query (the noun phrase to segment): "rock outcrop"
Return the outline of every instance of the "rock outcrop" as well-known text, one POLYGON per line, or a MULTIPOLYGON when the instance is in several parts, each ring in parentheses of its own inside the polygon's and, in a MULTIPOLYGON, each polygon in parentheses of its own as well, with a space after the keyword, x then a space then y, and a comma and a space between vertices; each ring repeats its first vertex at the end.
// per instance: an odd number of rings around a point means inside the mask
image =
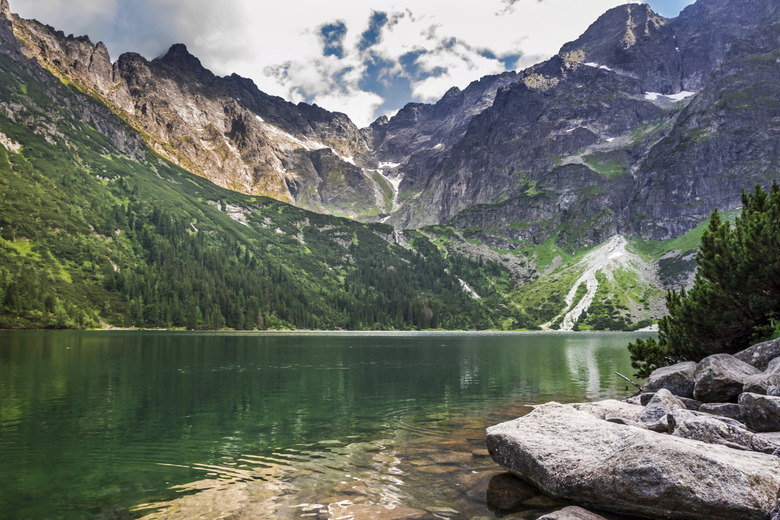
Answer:
POLYGON ((252 81, 236 75, 220 77, 214 75, 182 44, 174 44, 165 55, 150 61, 135 53, 125 53, 112 64, 106 47, 100 42, 94 44, 85 36, 67 36, 51 27, 7 13, 24 56, 37 60, 45 69, 96 97, 111 108, 143 135, 148 144, 159 154, 191 172, 205 177, 222 187, 249 194, 267 195, 310 209, 370 220, 391 209, 389 199, 383 193, 392 191, 388 181, 356 166, 371 166, 376 163, 367 156, 368 146, 359 130, 345 114, 330 112, 315 105, 293 104, 260 91, 252 81), (317 161, 318 153, 329 150, 333 160, 317 161), (333 185, 344 187, 333 195, 333 185))
MULTIPOLYGON (((745 392, 755 377, 770 377, 780 363, 780 355, 773 358, 763 343, 735 355, 715 354, 700 361, 657 370, 650 377, 643 393, 623 402, 614 400, 566 405, 551 403, 536 407, 532 414, 488 429, 488 448, 495 461, 525 481, 538 487, 546 494, 596 508, 660 518, 769 518, 778 512, 774 509, 780 488, 780 397, 745 392), (695 394, 701 398, 721 397, 729 400, 738 394, 738 403, 699 403, 690 399, 677 397, 661 383, 666 379, 687 381, 695 373, 695 394), (763 372, 739 359, 751 359, 767 369, 763 372)), ((688 393, 691 384, 674 384, 681 392, 688 393)))
POLYGON ((780 487, 780 458, 759 453, 745 452, 607 422, 567 405, 546 403, 524 417, 488 428, 487 443, 491 456, 502 466, 551 496, 564 498, 592 507, 659 518, 699 519, 704 518, 731 520, 735 518, 763 519, 775 505, 780 487))
POLYGON ((675 436, 699 441, 709 444, 718 444, 740 450, 755 451, 772 454, 778 446, 761 438, 738 424, 728 423, 713 417, 693 413, 689 411, 675 410, 670 413, 669 420, 669 433, 675 436))
POLYGON ((664 389, 660 389, 649 402, 643 411, 637 416, 636 420, 644 427, 651 430, 659 432, 667 432, 669 428, 668 425, 667 415, 675 410, 687 410, 687 407, 668 390, 664 389))
POLYGON ((693 398, 695 381, 694 376, 694 371, 696 367, 696 362, 688 361, 660 368, 654 371, 645 383, 643 387, 643 392, 651 393, 659 390, 663 388, 668 390, 677 397, 693 398))
POLYGON ((699 363, 695 370, 695 379, 694 396, 697 400, 708 403, 736 402, 737 397, 742 393, 744 385, 748 377, 759 373, 758 369, 741 361, 735 357, 728 354, 716 354, 706 358, 699 363))
POLYGON ((769 396, 750 393, 744 393, 739 396, 739 406, 746 423, 748 427, 757 432, 775 432, 780 431, 780 397, 769 396))
POLYGON ((764 371, 769 367, 770 362, 777 358, 780 358, 780 339, 776 339, 756 344, 734 355, 739 360, 754 366, 759 370, 764 371))

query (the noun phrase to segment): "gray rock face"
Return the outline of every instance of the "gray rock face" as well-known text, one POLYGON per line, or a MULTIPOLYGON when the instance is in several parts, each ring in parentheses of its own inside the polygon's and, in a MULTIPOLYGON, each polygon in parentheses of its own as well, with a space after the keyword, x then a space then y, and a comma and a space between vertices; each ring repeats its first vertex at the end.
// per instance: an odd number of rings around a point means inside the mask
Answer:
POLYGON ((710 444, 719 444, 735 449, 760 452, 770 454, 776 449, 776 445, 766 441, 741 426, 730 425, 713 417, 690 413, 690 411, 675 410, 670 415, 669 422, 670 426, 669 431, 674 436, 700 441, 710 444))
POLYGON ((754 393, 760 394, 777 395, 777 390, 780 385, 780 356, 773 359, 768 363, 764 372, 748 377, 745 382, 744 391, 754 393))
POLYGON ((632 421, 636 421, 640 414, 644 411, 644 407, 639 405, 630 404, 619 400, 608 399, 600 401, 581 403, 576 403, 571 405, 576 409, 590 414, 601 419, 613 418, 620 417, 632 421))
POLYGON ((690 361, 656 369, 652 372, 642 390, 644 392, 655 392, 662 388, 666 389, 676 396, 681 397, 692 398, 695 384, 694 373, 696 366, 696 362, 690 361))
POLYGON ((756 344, 733 355, 738 359, 754 366, 761 371, 765 371, 768 367, 770 362, 776 358, 780 358, 780 339, 776 339, 756 344))
POLYGON ((775 432, 780 431, 780 397, 762 395, 750 393, 742 393, 739 398, 739 405, 746 424, 751 429, 758 432, 775 432))
POLYGON ((695 372, 695 380, 694 395, 697 400, 707 403, 721 403, 735 401, 742 391, 747 377, 759 373, 758 369, 727 354, 716 354, 703 359, 697 366, 695 372))
POLYGON ((676 421, 679 419, 683 419, 689 417, 702 417, 709 419, 716 420, 723 423, 732 428, 743 428, 745 427, 744 423, 725 417, 719 416, 715 416, 701 412, 690 410, 673 410, 667 417, 670 432, 676 428, 676 421))
POLYGON ((583 508, 576 506, 570 506, 540 517, 537 520, 607 520, 602 516, 591 512, 583 508))
POLYGON ((698 411, 714 415, 730 418, 742 422, 743 419, 739 405, 735 403, 706 403, 701 405, 698 411))
POLYGON ((764 519, 776 503, 780 482, 780 459, 761 453, 747 452, 609 423, 565 405, 550 403, 538 407, 529 415, 488 428, 487 445, 493 460, 549 495, 564 498, 593 508, 660 518, 699 519, 764 519))
POLYGON ((647 428, 654 431, 661 432, 668 432, 668 427, 667 414, 674 410, 687 410, 686 406, 670 392, 662 387, 655 395, 639 415, 636 420, 647 428))

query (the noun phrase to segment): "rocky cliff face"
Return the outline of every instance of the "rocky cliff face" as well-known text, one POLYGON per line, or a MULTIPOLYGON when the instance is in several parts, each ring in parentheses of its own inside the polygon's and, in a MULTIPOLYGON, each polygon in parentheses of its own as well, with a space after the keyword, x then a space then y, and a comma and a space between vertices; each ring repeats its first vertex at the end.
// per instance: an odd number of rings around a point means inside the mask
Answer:
POLYGON ((736 209, 741 188, 769 182, 778 173, 778 4, 773 0, 700 0, 672 20, 659 16, 646 5, 631 4, 610 9, 579 38, 563 46, 558 56, 524 71, 484 77, 462 91, 454 87, 437 104, 409 104, 390 119, 382 118, 360 131, 345 115, 304 104, 295 105, 259 91, 251 81, 238 76, 216 77, 181 45, 174 45, 166 55, 152 61, 127 53, 112 64, 105 46, 11 15, 6 0, 0 0, 0 10, 14 28, 0 24, 0 43, 6 53, 22 52, 56 75, 99 98, 126 120, 161 155, 221 186, 252 194, 265 194, 314 210, 366 220, 382 220, 403 228, 446 223, 461 229, 473 229, 511 248, 540 243, 552 236, 572 249, 595 246, 618 232, 659 240, 682 235, 706 218, 714 208, 736 209))
POLYGON ((731 209, 739 206, 740 188, 769 183, 778 175, 778 47, 778 4, 769 0, 701 0, 672 21, 654 14, 647 5, 625 5, 608 11, 578 39, 564 46, 559 55, 518 75, 518 81, 498 89, 493 104, 471 119, 462 138, 424 165, 409 159, 397 168, 404 174, 399 190, 409 195, 389 220, 405 227, 449 222, 459 228, 479 228, 489 234, 506 237, 518 244, 538 243, 553 235, 573 248, 594 246, 617 232, 659 240, 679 236, 705 220, 714 208, 731 209))
POLYGON ((102 100, 140 132, 155 151, 186 169, 208 178, 218 185, 245 193, 267 195, 317 210, 368 219, 387 210, 385 197, 376 195, 389 188, 385 180, 366 175, 358 168, 360 178, 354 179, 355 165, 367 161, 367 144, 356 126, 344 115, 301 103, 296 105, 263 93, 250 80, 234 75, 224 78, 213 75, 181 44, 173 45, 167 54, 150 62, 136 53, 123 54, 113 65, 104 44, 94 44, 86 37, 72 37, 32 20, 23 20, 6 12, 24 54, 37 60, 52 73, 102 100), (327 187, 335 183, 350 186, 349 192, 335 194, 327 187), (323 162, 321 151, 329 149, 333 160, 323 162), (342 172, 352 172, 352 177, 341 176, 342 172))

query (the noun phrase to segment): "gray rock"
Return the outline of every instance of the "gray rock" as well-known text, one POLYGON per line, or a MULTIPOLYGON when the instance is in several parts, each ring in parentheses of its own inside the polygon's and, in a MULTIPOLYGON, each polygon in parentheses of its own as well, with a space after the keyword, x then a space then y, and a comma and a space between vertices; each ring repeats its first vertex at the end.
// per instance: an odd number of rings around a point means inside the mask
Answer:
POLYGON ((780 432, 757 432, 756 435, 760 437, 766 441, 776 445, 776 446, 780 447, 780 432))
POLYGON ((652 372, 643 388, 642 392, 655 392, 661 388, 665 388, 675 395, 681 397, 692 398, 695 384, 694 373, 696 366, 696 362, 691 361, 679 363, 673 365, 660 368, 652 372))
POLYGON ((646 406, 655 395, 655 392, 644 392, 639 395, 640 404, 643 406, 646 406))
POLYGON ((713 403, 734 402, 743 390, 743 386, 747 377, 759 373, 758 369, 728 354, 715 354, 704 359, 696 366, 695 377, 694 397, 699 401, 713 403))
POLYGON ((577 506, 569 506, 552 513, 547 514, 538 518, 538 520, 606 520, 604 517, 577 506))
POLYGON ((735 449, 772 454, 777 447, 776 445, 763 439, 745 428, 726 423, 706 414, 696 414, 688 410, 675 410, 670 413, 669 422, 669 432, 675 436, 699 441, 711 444, 719 444, 735 449))
POLYGON ((647 429, 646 425, 637 421, 627 419, 623 417, 617 416, 612 416, 608 415, 605 420, 612 423, 627 426, 631 426, 640 428, 647 429))
POLYGON ((685 404, 686 408, 690 410, 697 411, 699 410, 703 403, 694 399, 687 398, 683 397, 678 397, 679 400, 685 404))
POLYGON ((513 512, 522 507, 522 503, 527 500, 539 495, 539 491, 526 483, 520 480, 514 475, 510 473, 502 473, 492 477, 489 483, 485 498, 489 509, 495 513, 502 515, 513 512))
POLYGON ((664 432, 668 431, 667 414, 673 410, 680 409, 687 409, 685 405, 678 399, 667 389, 660 389, 650 401, 642 413, 636 418, 637 422, 641 423, 648 429, 659 432, 664 432))
POLYGON ((629 403, 627 404, 641 405, 641 396, 639 395, 635 395, 624 399, 624 402, 629 403))
POLYGON ((744 422, 739 405, 735 403, 703 403, 700 407, 698 411, 714 415, 731 418, 737 421, 744 422))
POLYGON ((754 345, 733 355, 734 357, 755 367, 761 371, 766 370, 769 364, 773 359, 780 358, 780 339, 774 339, 754 345))
POLYGON ((780 499, 778 499, 778 501, 774 508, 770 511, 770 520, 780 520, 780 499))
POLYGON ((610 399, 600 401, 581 403, 575 403, 571 405, 576 409, 590 414, 601 419, 607 419, 608 416, 613 418, 620 417, 632 421, 636 421, 638 416, 644 411, 643 406, 632 404, 617 400, 610 399))
POLYGON ((682 418, 693 416, 698 417, 703 417, 719 421, 732 428, 745 428, 746 424, 730 418, 708 414, 702 412, 690 410, 676 410, 667 415, 667 419, 669 426, 669 432, 673 432, 676 427, 676 421, 682 418))
MULTIPOLYGON (((694 399, 684 397, 676 396, 686 407, 687 409, 692 410, 698 411, 703 403, 694 399)), ((656 393, 644 393, 640 395, 640 402, 643 406, 647 405, 655 394, 656 393)))
POLYGON ((775 432, 780 431, 780 397, 762 395, 750 393, 744 393, 739 396, 739 405, 746 424, 749 428, 757 432, 775 432))
POLYGON ((729 448, 609 423, 566 405, 547 403, 526 416, 487 428, 487 447, 497 463, 547 494, 598 509, 658 518, 707 519, 763 519, 776 503, 780 482, 780 458, 760 453, 738 451, 729 448))
POLYGON ((780 385, 780 358, 774 358, 768 365, 764 372, 750 376, 746 380, 743 389, 744 392, 754 393, 768 395, 777 395, 777 390, 780 385))

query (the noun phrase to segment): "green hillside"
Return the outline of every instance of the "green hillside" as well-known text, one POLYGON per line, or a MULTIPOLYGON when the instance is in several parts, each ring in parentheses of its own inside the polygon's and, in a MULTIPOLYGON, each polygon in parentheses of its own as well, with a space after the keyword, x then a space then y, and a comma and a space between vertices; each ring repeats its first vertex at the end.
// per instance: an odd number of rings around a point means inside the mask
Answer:
POLYGON ((103 106, 31 65, 24 67, 5 56, 0 56, 0 97, 7 109, 0 113, 0 137, 7 143, 0 147, 0 328, 65 327, 183 327, 196 329, 333 328, 365 329, 494 328, 501 315, 463 291, 457 278, 445 271, 449 263, 423 235, 408 236, 415 249, 395 244, 393 227, 378 224, 364 225, 349 220, 312 213, 266 198, 244 196, 218 187, 163 160, 139 143, 127 142, 133 131, 103 106), (137 161, 122 153, 117 143, 137 156, 137 161))

